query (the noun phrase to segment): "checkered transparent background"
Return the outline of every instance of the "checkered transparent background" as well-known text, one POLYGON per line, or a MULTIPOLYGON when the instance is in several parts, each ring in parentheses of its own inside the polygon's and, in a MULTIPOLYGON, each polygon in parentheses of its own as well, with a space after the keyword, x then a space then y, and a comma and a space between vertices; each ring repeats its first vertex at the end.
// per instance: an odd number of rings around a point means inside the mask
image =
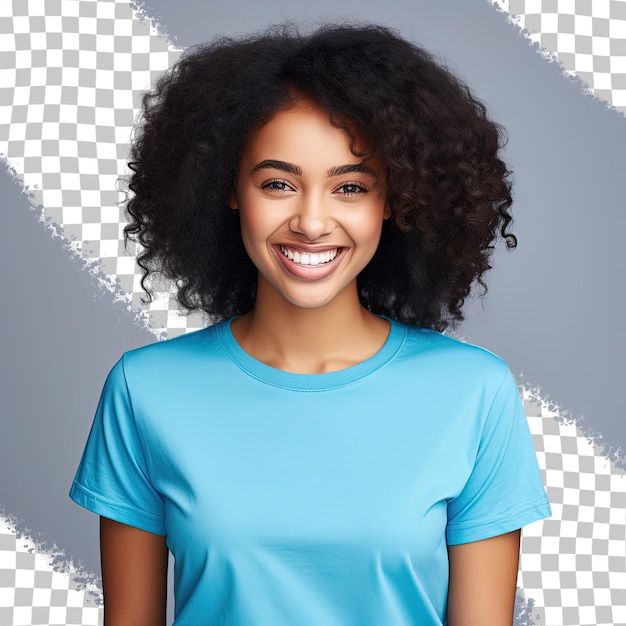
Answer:
POLYGON ((86 626, 103 624, 103 610, 101 604, 101 592, 97 588, 77 590, 75 580, 77 572, 60 572, 53 569, 50 554, 36 551, 32 542, 17 537, 9 521, 0 519, 0 626, 28 626, 37 624, 52 626, 63 626, 73 624, 80 624, 86 626))
POLYGON ((585 82, 590 92, 626 115, 626 0, 487 0, 510 14, 510 19, 524 30, 529 39, 540 46, 541 53, 550 59, 556 60, 564 67, 564 72, 585 82))
POLYGON ((593 443, 579 432, 574 424, 560 420, 559 415, 528 390, 523 390, 524 403, 540 466, 553 511, 552 518, 526 526, 523 533, 518 585, 537 603, 546 625, 626 625, 626 473, 611 463, 593 443))
MULTIPOLYGON (((171 291, 166 285, 148 308, 141 303, 140 275, 131 256, 124 254, 122 239, 124 217, 119 207, 122 196, 116 190, 117 177, 124 174, 128 143, 141 95, 179 55, 147 20, 134 13, 126 0, 0 0, 0 150, 32 197, 33 204, 42 206, 42 220, 63 239, 103 285, 140 315, 157 336, 172 336, 203 326, 201 317, 179 315, 171 291)), ((626 624, 626 478, 588 440, 524 390, 530 424, 554 513, 552 518, 525 528, 518 584, 535 604, 537 623, 568 625, 626 624)), ((587 82, 591 91, 622 112, 626 112, 626 0, 593 0, 550 0, 487 0, 505 11, 550 58, 557 58, 566 70, 587 82)), ((28 540, 17 539, 9 521, 0 519, 0 626, 27 624, 99 624, 103 618, 97 595, 78 588, 79 572, 58 572, 46 552, 28 540)))

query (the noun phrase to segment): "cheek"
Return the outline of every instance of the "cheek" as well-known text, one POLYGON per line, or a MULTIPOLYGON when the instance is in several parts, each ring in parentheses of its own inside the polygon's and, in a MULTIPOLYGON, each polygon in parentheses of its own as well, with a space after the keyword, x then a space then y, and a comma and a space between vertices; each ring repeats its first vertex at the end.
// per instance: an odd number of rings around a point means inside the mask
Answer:
POLYGON ((239 194, 239 214, 241 230, 243 239, 251 241, 256 239, 263 232, 263 211, 250 199, 249 194, 239 194))
POLYGON ((262 202, 256 202, 252 205, 242 201, 240 206, 239 213, 241 234, 245 249, 252 260, 257 264, 266 252, 267 248, 267 242, 277 227, 275 222, 272 218, 272 212, 267 210, 268 207, 264 207, 262 202))
POLYGON ((257 255, 256 251, 258 250, 262 240, 262 232, 257 218, 249 215, 241 214, 240 218, 241 234, 244 247, 253 261, 257 255))
POLYGON ((355 220, 351 230, 355 238, 358 238, 363 244, 377 247, 381 234, 383 222, 383 211, 377 208, 371 210, 366 219, 355 220))

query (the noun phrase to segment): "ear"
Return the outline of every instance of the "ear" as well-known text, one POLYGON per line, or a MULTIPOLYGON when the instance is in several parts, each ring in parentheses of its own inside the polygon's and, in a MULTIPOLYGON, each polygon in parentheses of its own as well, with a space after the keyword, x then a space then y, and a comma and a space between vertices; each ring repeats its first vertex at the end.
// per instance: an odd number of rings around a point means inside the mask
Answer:
POLYGON ((392 215, 392 212, 390 207, 388 203, 386 203, 384 209, 383 215, 383 219, 386 220, 390 219, 392 215))
POLYGON ((229 208, 234 211, 238 210, 239 209, 237 197, 235 191, 233 191, 229 196, 229 208))

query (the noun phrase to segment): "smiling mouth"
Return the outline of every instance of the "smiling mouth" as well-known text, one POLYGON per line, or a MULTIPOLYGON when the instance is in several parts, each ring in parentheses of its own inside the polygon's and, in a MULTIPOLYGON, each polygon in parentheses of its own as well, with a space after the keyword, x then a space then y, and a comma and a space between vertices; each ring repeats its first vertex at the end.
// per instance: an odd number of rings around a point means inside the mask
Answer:
POLYGON ((336 258, 339 252, 340 248, 334 248, 318 252, 304 252, 281 245, 279 247, 282 254, 287 258, 297 264, 309 266, 314 266, 323 265, 332 261, 336 258))

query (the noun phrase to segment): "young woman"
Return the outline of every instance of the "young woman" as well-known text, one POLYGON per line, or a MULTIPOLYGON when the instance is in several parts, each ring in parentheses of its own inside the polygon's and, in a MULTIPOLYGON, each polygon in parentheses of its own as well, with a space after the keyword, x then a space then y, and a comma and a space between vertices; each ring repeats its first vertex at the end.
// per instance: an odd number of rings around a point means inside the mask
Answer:
POLYGON ((521 526, 550 514, 517 388, 506 364, 488 351, 453 340, 439 332, 462 319, 463 301, 488 268, 494 240, 501 235, 512 249, 509 172, 498 156, 501 134, 469 89, 418 48, 383 27, 326 26, 305 37, 286 27, 240 40, 222 39, 187 54, 144 100, 144 121, 132 149, 128 236, 142 245, 138 260, 147 277, 158 273, 176 281, 181 306, 206 312, 212 327, 124 354, 108 378, 70 497, 101 516, 101 543, 106 625, 164 623, 168 547, 175 557, 176 625, 281 626, 508 625, 512 622, 521 526))

